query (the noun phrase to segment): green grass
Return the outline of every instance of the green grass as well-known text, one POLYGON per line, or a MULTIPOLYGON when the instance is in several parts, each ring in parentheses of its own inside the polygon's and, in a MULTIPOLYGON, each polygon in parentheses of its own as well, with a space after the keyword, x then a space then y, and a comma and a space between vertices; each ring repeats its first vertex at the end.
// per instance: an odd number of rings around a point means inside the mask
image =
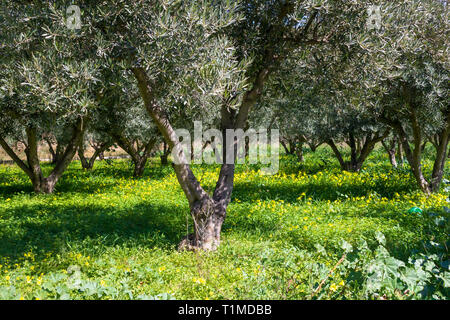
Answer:
MULTIPOLYGON (((374 152, 359 174, 342 172, 328 150, 321 148, 316 153, 306 152, 305 163, 297 163, 294 157, 282 156, 279 175, 273 176, 260 175, 258 165, 238 166, 232 200, 223 229, 221 246, 217 252, 207 253, 177 252, 176 247, 180 239, 193 230, 188 205, 171 167, 161 167, 156 159, 146 168, 144 179, 133 179, 128 161, 97 162, 92 172, 83 171, 79 162, 73 162, 58 184, 54 195, 34 195, 28 178, 15 166, 0 166, 0 299, 123 299, 134 298, 219 299, 308 299, 323 279, 344 253, 342 239, 355 247, 364 239, 370 248, 368 255, 375 258, 379 231, 386 237, 385 247, 393 258, 406 262, 415 251, 430 255, 426 243, 445 244, 449 234, 448 214, 443 210, 448 196, 444 191, 428 198, 419 192, 412 176, 407 169, 392 169, 384 152, 374 152), (423 214, 407 213, 413 205, 424 209, 423 214)), ((372 298, 377 296, 368 294, 366 277, 355 278, 347 262, 328 278, 315 298, 346 299, 372 298)), ((219 166, 194 166, 195 173, 207 190, 212 192, 219 170, 219 166)), ((397 289, 391 292, 384 287, 378 290, 378 297, 389 292, 388 298, 408 298, 408 294, 399 294, 397 289)), ((449 253, 446 248, 438 252, 438 262, 445 265, 449 253)), ((424 169, 429 172, 432 161, 427 160, 424 169)), ((448 299, 448 288, 441 293, 448 299)))

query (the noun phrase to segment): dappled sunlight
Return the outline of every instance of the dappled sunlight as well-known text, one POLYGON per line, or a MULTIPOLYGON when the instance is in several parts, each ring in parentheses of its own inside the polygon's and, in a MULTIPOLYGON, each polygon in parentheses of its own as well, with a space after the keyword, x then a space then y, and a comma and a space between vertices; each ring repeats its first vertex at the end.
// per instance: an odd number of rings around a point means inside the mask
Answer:
MULTIPOLYGON (((16 191, 28 183, 23 174, 13 166, 2 166, 0 214, 0 265, 0 286, 12 283, 34 290, 50 279, 55 272, 65 272, 70 265, 76 264, 95 281, 103 269, 114 268, 114 277, 131 277, 131 282, 140 281, 138 275, 141 270, 160 284, 148 283, 134 287, 133 292, 164 290, 180 298, 191 297, 193 288, 210 288, 196 291, 196 297, 210 296, 211 289, 217 297, 236 298, 248 297, 229 290, 229 286, 242 277, 242 269, 253 274, 256 282, 264 270, 249 266, 262 258, 254 250, 261 246, 263 252, 299 250, 314 255, 297 265, 299 276, 310 258, 325 262, 334 260, 334 254, 326 258, 315 256, 318 243, 326 250, 339 255, 342 239, 355 246, 362 239, 375 246, 377 232, 382 232, 386 238, 386 247, 397 257, 406 258, 411 251, 421 247, 424 240, 431 237, 437 242, 446 240, 446 230, 433 225, 435 216, 449 216, 442 209, 448 196, 442 192, 428 197, 411 186, 412 176, 406 171, 392 169, 383 174, 372 161, 362 173, 341 172, 334 167, 308 171, 308 167, 315 167, 321 155, 308 152, 301 171, 292 174, 289 158, 282 159, 282 170, 275 176, 263 176, 257 168, 238 167, 235 179, 235 187, 222 234, 222 245, 218 252, 202 255, 200 259, 209 276, 203 277, 193 274, 189 277, 179 277, 179 272, 187 272, 194 256, 174 251, 179 240, 193 229, 193 224, 186 201, 171 168, 163 169, 154 163, 148 165, 143 178, 130 180, 132 172, 125 161, 115 161, 111 165, 99 163, 92 172, 78 170, 79 163, 72 163, 54 195, 34 195, 31 190, 16 191), (410 207, 421 207, 423 214, 407 212, 410 207), (235 268, 223 269, 222 264, 233 264, 235 268)), ((219 172, 218 167, 194 166, 193 170, 206 190, 212 191, 219 172)), ((264 266, 265 274, 279 272, 279 265, 264 266)), ((302 297, 301 291, 296 291, 296 297, 302 297)), ((267 294, 278 297, 276 292, 267 294)), ((278 259, 291 259, 286 256, 278 259)))

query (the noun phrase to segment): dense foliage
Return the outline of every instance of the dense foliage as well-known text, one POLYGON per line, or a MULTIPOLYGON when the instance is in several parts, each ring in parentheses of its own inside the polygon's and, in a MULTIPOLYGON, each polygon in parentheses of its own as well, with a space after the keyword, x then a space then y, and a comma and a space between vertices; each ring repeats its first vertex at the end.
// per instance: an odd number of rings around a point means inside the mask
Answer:
MULTIPOLYGON (((1 284, 0 298, 170 298, 436 298, 448 298, 448 209, 443 210, 447 195, 450 130, 449 67, 449 2, 440 0, 358 1, 314 0, 216 0, 194 1, 168 0, 124 0, 98 1, 80 0, 69 8, 66 1, 4 1, 0 6, 0 148, 16 166, 0 167, 0 229, 1 284), (260 128, 279 129, 284 156, 281 171, 272 176, 263 175, 259 165, 237 165, 237 148, 249 155, 249 143, 222 133, 260 128), (216 165, 198 165, 198 158, 185 148, 194 145, 179 132, 193 131, 195 122, 201 122, 205 130, 214 128, 217 136, 201 142, 203 149, 220 148, 223 162, 216 165), (122 149, 131 160, 95 164, 110 149, 122 149), (50 164, 40 157, 44 148, 50 150, 50 164), (184 268, 198 260, 198 272, 184 268), (220 265, 235 265, 237 269, 223 271, 220 265), (194 277, 188 287, 187 275, 194 277), (161 165, 154 160, 159 154, 161 165)), ((278 148, 271 144, 270 153, 277 156, 278 148)), ((260 142, 259 151, 269 149, 260 142)))

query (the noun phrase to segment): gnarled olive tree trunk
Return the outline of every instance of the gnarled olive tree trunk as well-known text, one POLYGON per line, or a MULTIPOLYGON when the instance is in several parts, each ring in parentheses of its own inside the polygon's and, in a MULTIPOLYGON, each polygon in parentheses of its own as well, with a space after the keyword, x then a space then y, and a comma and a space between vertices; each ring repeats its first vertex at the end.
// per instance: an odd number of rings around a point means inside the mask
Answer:
POLYGON ((142 143, 138 141, 132 141, 123 135, 119 134, 115 132, 111 132, 110 135, 121 148, 129 154, 132 160, 134 165, 133 176, 137 178, 142 177, 145 169, 145 166, 157 141, 156 137, 150 138, 148 142, 142 143))
POLYGON ((88 159, 85 155, 85 150, 83 141, 81 141, 78 150, 78 156, 81 162, 82 168, 88 170, 92 170, 95 162, 97 158, 100 158, 100 160, 103 160, 103 154, 108 148, 112 146, 112 143, 101 143, 97 146, 92 146, 95 150, 93 155, 89 158, 88 159))
MULTIPOLYGON (((147 75, 145 66, 140 66, 137 61, 131 69, 135 78, 146 109, 171 149, 173 157, 178 159, 173 166, 179 183, 187 198, 194 223, 195 233, 186 237, 180 244, 180 248, 212 250, 220 244, 220 233, 233 188, 235 164, 226 163, 222 164, 217 183, 212 196, 203 190, 188 164, 183 149, 164 109, 158 104, 158 79, 151 78, 147 75)), ((327 43, 331 33, 320 39, 314 34, 313 38, 309 37, 311 26, 316 19, 319 11, 312 11, 302 28, 296 28, 297 32, 287 35, 286 17, 294 11, 294 5, 288 1, 280 5, 280 9, 277 13, 276 22, 266 29, 264 36, 264 47, 259 58, 254 60, 254 64, 251 68, 252 79, 248 89, 244 92, 238 108, 232 108, 231 104, 241 95, 231 97, 224 100, 221 110, 221 129, 223 133, 226 129, 244 130, 250 110, 262 95, 264 85, 271 71, 275 69, 280 61, 284 59, 289 52, 300 46, 327 43), (287 40, 290 44, 281 44, 287 40)), ((235 149, 239 141, 234 141, 234 144, 229 143, 228 148, 235 149)), ((226 141, 222 145, 227 146, 226 141)), ((223 157, 227 159, 224 152, 223 157)), ((234 161, 236 156, 234 151, 234 161)))
POLYGON ((36 128, 30 127, 26 128, 27 144, 25 150, 27 160, 24 162, 14 151, 2 137, 0 137, 0 144, 7 153, 15 162, 29 177, 33 185, 33 188, 36 193, 53 193, 56 184, 63 173, 65 171, 75 155, 80 142, 84 133, 84 118, 79 118, 73 128, 72 136, 63 153, 60 159, 56 162, 55 166, 51 172, 47 177, 44 176, 40 165, 40 161, 38 155, 38 141, 39 141, 36 128))
POLYGON ((317 142, 311 141, 307 141, 307 143, 310 148, 312 152, 315 152, 320 145, 324 143, 322 142, 317 142))
POLYGON ((170 153, 171 150, 170 149, 166 142, 164 140, 163 145, 163 152, 160 157, 161 163, 162 166, 168 165, 168 157, 170 153))
POLYGON ((398 164, 397 165, 396 155, 396 151, 397 141, 396 137, 393 137, 391 141, 384 141, 386 140, 381 141, 382 144, 385 150, 388 154, 389 160, 391 164, 394 168, 397 168, 398 164))
MULTIPOLYGON (((189 203, 190 211, 194 224, 194 234, 188 235, 179 243, 179 250, 215 250, 219 245, 222 225, 226 216, 226 210, 231 198, 233 187, 235 165, 224 162, 221 168, 219 177, 212 197, 203 189, 190 168, 180 141, 164 111, 158 104, 155 98, 153 89, 155 85, 142 67, 136 67, 131 69, 135 77, 147 111, 159 129, 170 148, 176 160, 173 165, 178 181, 189 203)), ((250 109, 256 102, 262 92, 263 85, 269 73, 268 69, 264 68, 257 74, 252 89, 245 93, 238 112, 224 105, 221 110, 221 126, 223 134, 227 129, 241 129, 245 127, 250 109)), ((227 146, 226 135, 224 135, 223 150, 223 159, 227 158, 227 146)), ((233 151, 237 151, 238 140, 232 144, 233 151)), ((233 152, 235 158, 237 152, 233 152)))
POLYGON ((286 137, 280 140, 280 142, 284 149, 286 154, 292 155, 296 155, 299 162, 303 162, 304 160, 303 150, 303 146, 307 141, 307 139, 303 136, 295 136, 291 137, 286 137))
POLYGON ((334 153, 340 164, 342 170, 353 172, 359 172, 361 169, 364 162, 373 150, 376 144, 386 138, 389 133, 389 130, 385 130, 384 133, 380 133, 368 134, 364 137, 364 141, 362 143, 361 141, 357 142, 352 132, 349 135, 349 139, 346 143, 349 145, 351 153, 351 157, 350 161, 344 161, 343 157, 341 153, 332 139, 327 140, 327 144, 331 147, 334 153))
POLYGON ((57 138, 53 139, 49 136, 47 136, 43 139, 47 142, 49 149, 49 151, 52 157, 52 160, 51 162, 54 166, 60 160, 63 155, 64 149, 64 148, 61 142, 56 139, 57 138), (53 144, 56 144, 56 148, 53 148, 53 144))
POLYGON ((431 179, 427 180, 422 170, 422 165, 421 161, 423 148, 423 135, 416 112, 416 107, 411 99, 406 103, 409 113, 409 120, 412 130, 413 135, 412 144, 412 148, 409 141, 407 133, 400 121, 396 119, 394 120, 383 115, 382 121, 394 128, 399 137, 400 142, 410 166, 413 174, 422 192, 429 194, 436 192, 438 192, 443 178, 445 162, 446 161, 450 136, 450 110, 447 110, 446 121, 443 127, 436 135, 436 139, 434 145, 436 149, 436 154, 431 179))

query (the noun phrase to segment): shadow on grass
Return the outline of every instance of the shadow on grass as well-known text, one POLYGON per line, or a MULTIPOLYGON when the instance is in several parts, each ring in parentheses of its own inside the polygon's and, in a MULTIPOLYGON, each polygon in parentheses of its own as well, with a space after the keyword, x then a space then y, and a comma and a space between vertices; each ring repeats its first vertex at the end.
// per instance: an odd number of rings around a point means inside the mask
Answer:
POLYGON ((409 192, 416 189, 405 185, 389 185, 380 183, 374 187, 362 184, 352 185, 345 185, 341 186, 322 184, 311 183, 300 185, 286 183, 278 184, 264 185, 258 182, 251 182, 236 183, 233 190, 233 195, 239 199, 244 199, 247 201, 264 200, 282 200, 290 203, 297 202, 297 198, 304 192, 306 196, 319 201, 334 201, 338 199, 346 199, 346 197, 360 197, 365 196, 371 192, 377 192, 381 197, 385 197, 391 199, 395 193, 409 192))
MULTIPOLYGON (((129 180, 136 179, 142 179, 161 180, 170 175, 173 170, 170 166, 161 166, 157 164, 147 164, 142 178, 134 178, 132 174, 133 170, 124 160, 118 162, 114 162, 114 166, 106 163, 96 163, 95 167, 89 171, 82 169, 79 161, 74 161, 64 173, 56 185, 55 192, 89 194, 98 189, 97 181, 102 183, 102 189, 106 192, 117 185, 116 179, 125 179, 129 180)), ((0 187, 0 196, 9 197, 19 193, 34 193, 32 184, 24 172, 15 166, 10 166, 9 170, 0 175, 0 183, 4 183, 0 187), (18 181, 11 183, 13 176, 19 177, 18 181), (9 185, 4 185, 5 181, 9 185)), ((45 176, 54 168, 46 162, 42 166, 45 176)))
POLYGON ((32 250, 36 255, 36 262, 43 258, 46 252, 58 253, 64 251, 69 247, 80 246, 84 248, 99 247, 103 248, 117 245, 126 246, 163 247, 175 247, 186 232, 185 225, 185 216, 169 206, 141 203, 127 208, 116 208, 91 205, 69 206, 61 206, 57 205, 50 208, 42 205, 16 207, 10 210, 3 217, 3 227, 0 233, 0 257, 8 257, 13 264, 26 253, 32 250))
POLYGON ((355 211, 344 210, 333 215, 350 220, 341 222, 333 220, 333 224, 343 224, 356 229, 350 235, 342 227, 335 230, 331 227, 325 226, 330 222, 323 215, 322 226, 315 231, 309 227, 307 231, 303 230, 300 219, 292 219, 288 222, 276 219, 271 219, 264 215, 248 218, 246 214, 234 214, 237 209, 236 207, 224 224, 224 231, 232 229, 234 233, 254 237, 255 241, 267 240, 278 241, 294 246, 300 249, 314 252, 318 250, 315 245, 319 244, 331 252, 343 252, 341 242, 342 238, 356 246, 359 240, 364 239, 373 250, 379 245, 376 236, 376 231, 381 231, 386 237, 386 247, 396 258, 405 259, 410 255, 412 251, 424 252, 424 242, 430 239, 442 244, 448 239, 445 227, 436 225, 426 212, 421 216, 413 218, 409 217, 399 218, 399 213, 394 210, 376 210, 360 217, 355 211), (362 228, 358 228, 358 219, 366 219, 362 228), (300 224, 299 228, 287 228, 291 224, 300 224), (328 229, 325 235, 322 231, 324 227, 328 229))

